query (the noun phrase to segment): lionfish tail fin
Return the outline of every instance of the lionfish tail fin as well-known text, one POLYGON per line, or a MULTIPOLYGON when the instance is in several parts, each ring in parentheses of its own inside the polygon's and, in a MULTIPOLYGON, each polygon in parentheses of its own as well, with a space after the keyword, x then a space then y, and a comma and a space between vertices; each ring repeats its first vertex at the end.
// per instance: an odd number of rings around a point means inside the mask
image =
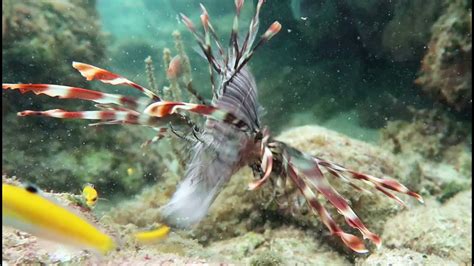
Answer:
POLYGON ((214 186, 210 186, 203 182, 192 182, 198 177, 194 176, 189 176, 181 183, 180 183, 176 191, 169 202, 160 209, 160 212, 165 222, 170 225, 180 228, 188 228, 198 223, 205 217, 211 204, 220 190, 222 185, 218 184, 214 184, 214 186))
POLYGON ((164 206, 160 210, 163 219, 170 225, 183 228, 190 227, 198 223, 206 216, 209 208, 223 187, 230 179, 234 170, 232 166, 236 163, 235 158, 227 158, 224 154, 215 151, 213 147, 198 141, 192 149, 193 151, 183 180, 179 185, 176 191, 169 202, 164 206), (211 161, 210 158, 216 158, 211 161))

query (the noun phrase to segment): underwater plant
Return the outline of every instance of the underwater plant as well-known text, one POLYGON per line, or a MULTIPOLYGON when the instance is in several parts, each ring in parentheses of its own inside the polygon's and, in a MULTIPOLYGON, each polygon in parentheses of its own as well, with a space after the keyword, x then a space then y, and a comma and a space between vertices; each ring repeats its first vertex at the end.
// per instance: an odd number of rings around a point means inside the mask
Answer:
POLYGON ((359 230, 364 237, 369 239, 378 246, 382 245, 380 237, 368 229, 343 197, 332 187, 321 169, 325 169, 330 174, 347 182, 358 191, 365 191, 356 182, 366 183, 404 206, 403 201, 390 191, 407 194, 423 202, 421 196, 394 180, 379 178, 347 169, 335 163, 302 152, 280 141, 273 139, 268 128, 261 125, 260 118, 261 108, 257 99, 257 88, 255 79, 247 65, 257 49, 261 47, 281 30, 281 24, 275 20, 255 44, 259 26, 259 13, 265 0, 259 0, 248 31, 241 42, 238 37, 239 17, 244 0, 235 0, 236 10, 228 48, 222 45, 211 23, 206 8, 201 5, 202 13, 200 17, 204 32, 198 32, 195 26, 189 18, 181 14, 182 21, 196 38, 204 58, 208 60, 212 98, 210 102, 196 94, 199 103, 192 103, 164 100, 152 91, 119 75, 91 65, 76 62, 72 65, 88 80, 98 80, 106 84, 130 86, 142 92, 146 97, 138 98, 116 94, 112 94, 74 87, 45 84, 2 84, 2 89, 10 89, 68 99, 79 99, 93 101, 100 110, 92 111, 67 111, 59 109, 44 111, 34 111, 28 110, 17 113, 20 116, 42 116, 69 119, 88 119, 101 121, 90 125, 111 125, 122 124, 146 126, 158 131, 156 140, 169 136, 176 136, 192 145, 189 151, 190 159, 183 179, 169 202, 161 209, 164 220, 170 225, 185 228, 199 223, 208 212, 211 205, 221 190, 235 173, 242 167, 248 166, 253 169, 256 180, 248 185, 249 190, 256 190, 270 180, 279 178, 292 181, 304 197, 313 212, 319 215, 322 221, 332 234, 339 237, 351 249, 359 253, 368 252, 360 237, 342 231, 318 198, 319 194, 327 199, 344 217, 348 225, 359 230), (190 114, 196 114, 206 118, 205 122, 199 125, 190 118, 190 114), (217 57, 212 50, 217 48, 217 57))

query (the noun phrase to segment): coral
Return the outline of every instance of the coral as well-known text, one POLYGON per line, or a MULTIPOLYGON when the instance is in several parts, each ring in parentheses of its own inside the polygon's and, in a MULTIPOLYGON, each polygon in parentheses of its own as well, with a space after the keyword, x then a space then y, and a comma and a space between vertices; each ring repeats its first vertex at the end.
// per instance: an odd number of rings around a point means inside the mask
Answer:
POLYGON ((422 89, 436 99, 445 103, 460 112, 466 113, 470 113, 472 109, 472 6, 472 2, 468 0, 458 0, 454 1, 449 1, 450 4, 443 14, 433 26, 431 39, 428 45, 428 50, 422 61, 421 72, 420 77, 415 81, 422 89))

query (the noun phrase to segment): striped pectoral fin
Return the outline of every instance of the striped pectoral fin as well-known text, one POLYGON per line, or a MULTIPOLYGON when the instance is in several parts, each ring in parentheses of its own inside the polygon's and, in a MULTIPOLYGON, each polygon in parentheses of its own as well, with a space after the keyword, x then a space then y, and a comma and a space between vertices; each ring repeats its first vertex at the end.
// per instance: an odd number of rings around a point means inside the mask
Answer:
POLYGON ((180 110, 191 112, 198 114, 220 121, 231 124, 244 131, 249 129, 248 125, 243 121, 237 118, 237 117, 230 113, 213 106, 180 102, 171 102, 164 101, 160 102, 157 102, 150 105, 143 112, 151 116, 155 116, 160 118, 169 116, 176 113, 180 110))
POLYGON ((114 85, 125 85, 130 86, 144 93, 148 97, 156 101, 161 101, 160 97, 151 91, 117 74, 111 72, 107 70, 96 67, 88 64, 77 62, 73 62, 73 67, 80 72, 82 76, 83 76, 88 80, 98 80, 104 83, 114 85))
POLYGON ((92 90, 76 87, 48 84, 2 84, 2 88, 5 90, 18 90, 22 93, 31 92, 38 95, 43 94, 52 97, 57 97, 63 99, 78 99, 92 101, 101 104, 115 104, 129 109, 136 110, 142 109, 149 104, 149 100, 139 99, 134 98, 117 94, 110 94, 92 90))
MULTIPOLYGON (((378 189, 385 193, 386 194, 388 194, 383 191, 383 187, 400 193, 406 194, 417 199, 419 202, 424 203, 424 201, 422 197, 418 194, 410 190, 402 184, 395 180, 391 179, 385 179, 379 178, 369 175, 360 173, 353 171, 349 171, 347 172, 351 173, 354 178, 365 180, 370 182, 376 185, 378 189)), ((396 197, 395 200, 397 200, 396 197)))
POLYGON ((354 181, 344 176, 343 174, 332 169, 327 169, 328 172, 332 174, 332 175, 341 179, 346 182, 351 186, 357 190, 368 194, 372 194, 372 192, 364 188, 359 186, 353 182, 354 181))
POLYGON ((311 157, 305 154, 301 154, 294 157, 292 161, 296 163, 292 164, 307 178, 309 184, 322 194, 345 218, 346 222, 352 227, 358 229, 364 237, 370 239, 378 248, 381 244, 381 240, 379 236, 373 233, 366 227, 347 202, 336 190, 334 190, 322 173, 316 161, 311 157))
POLYGON ((391 179, 384 179, 361 173, 347 169, 342 166, 328 161, 317 157, 314 157, 315 162, 319 165, 326 168, 331 172, 334 172, 342 175, 342 173, 348 173, 349 176, 355 180, 362 181, 372 186, 383 193, 387 196, 397 201, 400 205, 405 206, 405 205, 401 199, 386 189, 401 193, 406 194, 417 199, 419 202, 424 203, 423 198, 418 194, 410 190, 402 184, 395 180, 391 179))
POLYGON ((91 124, 92 126, 105 125, 125 124, 138 125, 142 125, 146 126, 155 127, 165 126, 170 122, 167 120, 163 120, 156 117, 149 116, 144 114, 137 114, 136 112, 120 111, 111 110, 97 111, 67 111, 59 109, 54 109, 52 110, 42 111, 38 111, 26 110, 18 113, 19 116, 37 116, 50 117, 64 119, 72 119, 95 120, 102 120, 102 122, 91 124))
POLYGON ((137 117, 136 115, 129 112, 119 111, 67 111, 60 109, 52 109, 54 110, 41 111, 37 111, 27 110, 19 112, 17 116, 41 116, 57 118, 66 119, 76 119, 114 121, 121 120, 134 121, 137 117))
POLYGON ((298 169, 293 166, 290 161, 287 161, 286 166, 286 170, 288 174, 292 180, 296 185, 305 198, 309 205, 313 213, 317 214, 320 218, 324 225, 330 230, 331 234, 340 237, 346 246, 358 253, 364 253, 368 252, 362 240, 356 236, 345 232, 340 228, 323 205, 318 201, 316 193, 314 192, 304 179, 304 176, 298 173, 298 169))

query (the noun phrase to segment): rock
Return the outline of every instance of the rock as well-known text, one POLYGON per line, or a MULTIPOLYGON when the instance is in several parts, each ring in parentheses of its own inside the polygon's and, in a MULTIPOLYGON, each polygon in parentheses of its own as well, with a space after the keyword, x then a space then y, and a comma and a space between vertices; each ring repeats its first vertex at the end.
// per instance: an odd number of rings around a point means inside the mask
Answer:
POLYGON ((472 259, 471 255, 472 249, 472 214, 471 210, 472 204, 472 189, 458 194, 447 202, 441 205, 433 200, 428 200, 424 206, 417 207, 405 212, 401 213, 387 222, 384 229, 383 237, 386 247, 392 249, 406 248, 416 252, 428 255, 434 255, 451 260, 459 264, 472 264, 472 259))
POLYGON ((321 240, 317 238, 315 234, 309 233, 289 227, 282 227, 265 234, 248 233, 240 237, 232 238, 227 240, 214 242, 208 249, 211 252, 225 257, 229 263, 233 263, 249 265, 288 265, 292 264, 305 265, 350 265, 349 261, 344 258, 339 254, 335 252, 321 240))
POLYGON ((95 1, 73 0, 58 1, 54 0, 38 1, 10 1, 2 1, 2 17, 3 23, 2 42, 2 80, 13 82, 36 83, 59 83, 66 82, 72 84, 84 84, 84 80, 71 66, 72 61, 77 61, 97 64, 104 58, 106 41, 105 36, 100 29, 99 17, 95 9, 95 1))
POLYGON ((325 243, 324 239, 319 238, 318 234, 303 231, 285 227, 280 228, 282 229, 273 230, 270 235, 269 245, 267 249, 272 251, 280 257, 284 265, 341 265, 350 265, 349 261, 338 253, 325 243))
POLYGON ((231 262, 245 261, 247 259, 253 254, 254 254, 256 249, 266 241, 263 235, 252 232, 245 233, 245 235, 221 241, 217 241, 208 247, 211 252, 219 255, 224 257, 231 262))
POLYGON ((426 92, 434 98, 447 104, 457 111, 470 113, 472 109, 472 6, 472 2, 468 0, 458 0, 454 1, 448 1, 449 5, 442 15, 433 26, 431 39, 428 45, 428 50, 422 61, 421 74, 416 83, 426 92))
POLYGON ((407 266, 436 265, 455 266, 459 264, 451 260, 434 255, 428 255, 420 253, 407 249, 396 249, 392 250, 384 248, 364 259, 357 259, 355 265, 358 266, 384 265, 401 266, 407 266))
POLYGON ((412 122, 402 121, 391 121, 381 132, 381 146, 392 152, 397 156, 403 166, 402 170, 409 178, 406 183, 425 193, 438 196, 441 201, 446 199, 463 189, 467 189, 472 182, 472 173, 471 169, 472 161, 472 153, 468 147, 470 142, 469 127, 464 123, 455 119, 446 113, 438 109, 432 110, 415 110, 412 122))
POLYGON ((465 123, 456 119, 447 113, 438 109, 424 110, 413 110, 414 115, 411 122, 397 120, 389 122, 385 128, 381 131, 382 135, 381 141, 383 146, 391 151, 395 154, 405 154, 414 153, 422 155, 425 158, 432 160, 443 161, 444 153, 459 144, 467 145, 468 140, 469 130, 465 123))

